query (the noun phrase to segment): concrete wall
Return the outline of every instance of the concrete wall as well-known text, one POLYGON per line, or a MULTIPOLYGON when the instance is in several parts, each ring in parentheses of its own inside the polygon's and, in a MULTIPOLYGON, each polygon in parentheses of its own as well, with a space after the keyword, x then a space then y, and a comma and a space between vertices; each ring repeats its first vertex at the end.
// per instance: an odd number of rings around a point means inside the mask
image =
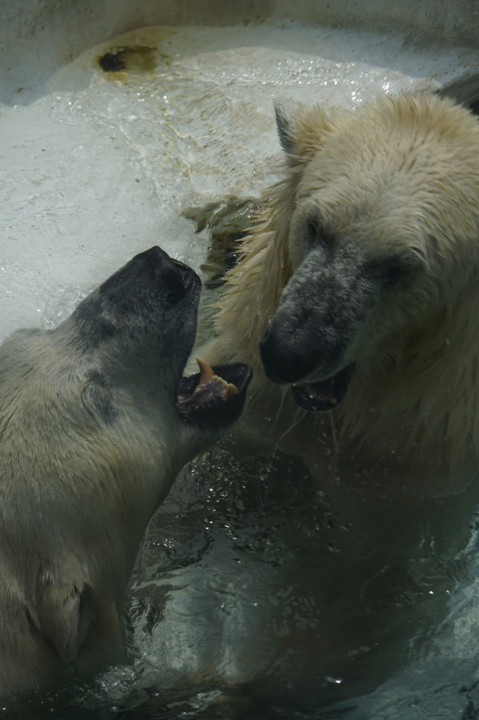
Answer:
POLYGON ((84 0, 80 3, 76 0, 0 0, 0 61, 2 72, 15 72, 15 67, 30 62, 31 71, 35 70, 35 59, 43 64, 64 62, 85 48, 121 33, 143 25, 160 24, 189 24, 202 23, 215 25, 256 22, 269 17, 307 23, 359 28, 402 34, 412 43, 444 43, 448 45, 477 45, 479 41, 479 0, 363 0, 262 0, 224 0, 220 3, 216 0, 84 0))

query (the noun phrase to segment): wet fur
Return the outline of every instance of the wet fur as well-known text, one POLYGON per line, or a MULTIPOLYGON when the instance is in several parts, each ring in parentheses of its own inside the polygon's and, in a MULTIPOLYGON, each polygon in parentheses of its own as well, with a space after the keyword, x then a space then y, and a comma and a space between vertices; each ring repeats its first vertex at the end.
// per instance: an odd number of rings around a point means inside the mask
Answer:
POLYGON ((187 267, 180 271, 168 260, 157 266, 154 249, 137 257, 84 300, 74 313, 54 330, 19 330, 0 346, 0 694, 4 695, 76 674, 89 674, 123 658, 123 614, 126 588, 144 530, 182 465, 217 437, 204 429, 195 429, 180 421, 175 405, 175 391, 194 338, 199 281, 187 267))
POLYGON ((287 431, 296 416, 301 425, 302 442, 317 444, 328 423, 324 416, 301 412, 291 404, 289 389, 271 382, 264 374, 258 346, 270 322, 278 318, 288 323, 299 353, 302 343, 317 348, 327 334, 344 345, 343 353, 331 353, 309 376, 318 379, 339 370, 341 362, 354 362, 355 370, 346 396, 331 416, 341 447, 362 449, 381 458, 391 448, 410 466, 446 467, 456 472, 471 468, 479 456, 479 335, 477 329, 479 245, 479 123, 467 109, 434 95, 385 97, 350 111, 325 112, 322 108, 277 108, 279 135, 286 154, 283 178, 264 194, 265 209, 251 235, 242 242, 242 261, 230 272, 216 319, 217 338, 208 356, 215 361, 242 358, 253 365, 255 379, 250 406, 261 416, 270 415, 281 432, 287 431), (293 329, 308 296, 314 319, 303 339, 293 329), (305 237, 305 220, 311 212, 318 227, 318 238, 305 237), (326 320, 338 307, 342 314, 342 323, 326 320), (393 267, 403 255, 406 261, 398 274, 393 267))

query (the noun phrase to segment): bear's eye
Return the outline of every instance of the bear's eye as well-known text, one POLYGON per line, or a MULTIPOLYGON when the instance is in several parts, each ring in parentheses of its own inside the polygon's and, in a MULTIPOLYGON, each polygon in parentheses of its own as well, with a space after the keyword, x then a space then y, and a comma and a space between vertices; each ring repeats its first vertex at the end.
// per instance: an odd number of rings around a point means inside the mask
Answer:
POLYGON ((317 215, 312 214, 307 218, 306 225, 306 236, 307 242, 310 247, 321 245, 328 247, 332 246, 334 240, 332 235, 327 231, 326 231, 317 215))
POLYGON ((401 281, 406 280, 420 270, 424 263, 420 255, 412 249, 395 254, 384 257, 377 257, 373 259, 367 264, 367 268, 370 273, 379 279, 386 285, 393 285, 401 281))

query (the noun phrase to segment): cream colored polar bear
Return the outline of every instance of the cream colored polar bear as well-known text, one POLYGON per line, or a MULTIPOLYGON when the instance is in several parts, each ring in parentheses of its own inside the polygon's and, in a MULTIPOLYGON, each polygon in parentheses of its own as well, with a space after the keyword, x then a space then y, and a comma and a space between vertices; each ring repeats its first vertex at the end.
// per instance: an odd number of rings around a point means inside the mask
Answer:
POLYGON ((0 695, 64 677, 66 671, 92 672, 122 657, 122 614, 127 584, 144 530, 183 464, 213 441, 240 414, 250 369, 240 364, 219 368, 224 382, 203 364, 201 374, 181 380, 181 374, 194 341, 200 281, 194 272, 155 247, 135 257, 82 302, 71 316, 54 330, 20 330, 0 346, 0 695))
POLYGON ((265 195, 265 211, 250 237, 243 241, 241 261, 229 274, 216 321, 217 337, 209 356, 218 362, 242 357, 253 365, 255 378, 250 409, 260 416, 259 429, 287 442, 298 422, 300 442, 318 447, 331 422, 342 456, 360 451, 374 458, 397 457, 412 467, 431 466, 463 471, 479 458, 479 123, 468 110, 436 95, 385 97, 348 111, 298 107, 291 113, 277 106, 278 131, 286 157, 284 177, 265 195))

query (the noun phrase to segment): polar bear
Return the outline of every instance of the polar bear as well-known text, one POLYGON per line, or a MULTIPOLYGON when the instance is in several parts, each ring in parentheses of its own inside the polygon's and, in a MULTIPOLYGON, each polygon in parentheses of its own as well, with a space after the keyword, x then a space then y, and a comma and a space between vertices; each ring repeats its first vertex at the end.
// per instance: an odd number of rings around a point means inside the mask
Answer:
POLYGON ((83 300, 69 318, 52 330, 19 330, 0 346, 0 691, 2 695, 60 678, 71 672, 91 673, 121 658, 123 650, 122 611, 128 581, 145 527, 168 491, 181 466, 215 439, 240 415, 251 370, 244 364, 233 364, 212 370, 202 362, 200 374, 181 380, 181 374, 194 341, 200 285, 199 277, 187 266, 171 258, 157 246, 138 255, 83 300))
POLYGON ((350 110, 276 106, 279 139, 286 156, 283 176, 265 195, 263 213, 249 236, 241 244, 241 261, 229 273, 216 318, 216 338, 208 353, 215 362, 244 358, 255 369, 248 416, 256 409, 256 429, 287 441, 298 423, 300 443, 318 447, 331 424, 336 444, 343 456, 360 452, 375 458, 399 458, 406 466, 460 473, 471 468, 479 457, 479 281, 479 121, 470 111, 446 98, 431 94, 385 96, 350 110))

